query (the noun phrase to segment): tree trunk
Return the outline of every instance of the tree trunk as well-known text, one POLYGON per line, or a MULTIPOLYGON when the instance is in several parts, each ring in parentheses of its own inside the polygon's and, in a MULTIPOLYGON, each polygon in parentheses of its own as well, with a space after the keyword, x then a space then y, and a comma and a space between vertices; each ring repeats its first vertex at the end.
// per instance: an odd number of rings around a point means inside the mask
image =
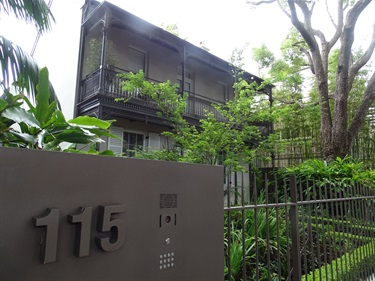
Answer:
POLYGON ((336 14, 331 14, 326 0, 326 8, 331 21, 336 31, 329 41, 321 30, 315 29, 312 25, 312 16, 315 5, 320 1, 287 0, 287 10, 284 1, 278 0, 259 0, 255 1, 247 0, 250 4, 257 5, 278 2, 279 6, 290 19, 292 24, 298 31, 308 45, 308 50, 304 50, 309 60, 310 66, 313 71, 318 92, 321 117, 321 135, 322 151, 324 159, 329 161, 339 157, 343 157, 349 154, 353 143, 366 119, 367 113, 375 100, 375 72, 368 82, 361 104, 357 109, 351 123, 348 119, 348 99, 355 78, 358 73, 369 61, 375 49, 375 23, 373 23, 373 32, 370 44, 363 54, 357 61, 353 61, 352 50, 354 39, 354 32, 357 21, 361 14, 373 0, 361 0, 351 1, 337 0, 337 7, 336 14), (338 66, 336 72, 336 89, 333 96, 334 105, 332 118, 329 100, 330 94, 328 88, 328 59, 330 51, 336 44, 340 40, 340 49, 338 66))
POLYGON ((375 99, 375 95, 370 87, 375 87, 375 83, 370 80, 362 103, 358 109, 356 115, 359 118, 354 118, 350 128, 348 128, 348 100, 353 81, 352 75, 357 73, 362 66, 368 61, 374 49, 375 27, 374 30, 373 40, 365 54, 358 62, 352 64, 352 48, 354 40, 354 31, 357 20, 361 13, 368 5, 373 0, 360 0, 354 4, 348 12, 345 23, 343 23, 342 18, 344 9, 342 1, 338 1, 338 16, 339 20, 336 32, 332 39, 328 43, 324 34, 320 31, 313 28, 311 19, 313 8, 309 8, 306 2, 297 0, 288 0, 291 22, 299 32, 309 46, 314 73, 318 91, 321 116, 321 135, 322 151, 324 159, 328 161, 334 160, 338 157, 344 157, 349 154, 354 138, 359 134, 359 129, 365 121, 366 114, 369 108, 375 99), (334 107, 333 116, 332 118, 329 101, 328 78, 328 57, 330 51, 339 38, 341 43, 337 70, 336 85, 336 89, 334 95, 334 107), (302 13, 304 21, 300 21, 299 16, 296 10, 297 5, 302 13), (317 40, 320 39, 320 48, 317 40))

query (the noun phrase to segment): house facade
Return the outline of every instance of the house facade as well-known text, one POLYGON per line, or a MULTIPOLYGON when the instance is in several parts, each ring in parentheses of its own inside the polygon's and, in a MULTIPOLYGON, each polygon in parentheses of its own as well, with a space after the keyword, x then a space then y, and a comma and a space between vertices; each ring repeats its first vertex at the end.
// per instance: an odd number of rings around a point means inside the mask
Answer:
MULTIPOLYGON (((156 114, 157 110, 154 104, 144 96, 140 96, 137 92, 124 92, 119 84, 124 80, 118 77, 118 73, 135 73, 142 70, 149 81, 158 82, 164 82, 168 80, 179 85, 179 93, 187 93, 188 97, 187 104, 184 116, 189 123, 198 124, 200 119, 204 118, 205 112, 210 111, 216 114, 213 103, 224 103, 233 97, 233 87, 234 80, 231 67, 229 63, 211 54, 206 50, 190 43, 158 27, 153 25, 106 1, 100 2, 92 0, 87 0, 82 9, 82 19, 75 105, 75 116, 82 115, 94 116, 103 120, 117 119, 111 131, 120 139, 110 139, 99 149, 110 149, 119 154, 127 154, 135 148, 152 151, 168 147, 168 139, 160 134, 169 127, 165 120, 156 114), (114 100, 117 98, 124 98, 126 102, 114 100)), ((244 73, 244 77, 250 81, 263 82, 260 78, 248 73, 244 73)), ((264 91, 272 100, 271 88, 264 91)))

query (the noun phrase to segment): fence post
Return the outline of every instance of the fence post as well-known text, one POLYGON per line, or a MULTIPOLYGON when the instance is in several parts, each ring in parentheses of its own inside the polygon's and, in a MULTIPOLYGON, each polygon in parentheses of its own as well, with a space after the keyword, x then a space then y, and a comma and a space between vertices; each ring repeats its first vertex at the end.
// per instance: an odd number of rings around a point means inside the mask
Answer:
POLYGON ((296 178, 293 174, 290 178, 290 191, 291 201, 292 205, 291 205, 289 213, 291 222, 291 229, 292 247, 291 251, 292 255, 292 280, 297 281, 301 280, 301 261, 300 246, 299 227, 298 216, 297 191, 296 178))

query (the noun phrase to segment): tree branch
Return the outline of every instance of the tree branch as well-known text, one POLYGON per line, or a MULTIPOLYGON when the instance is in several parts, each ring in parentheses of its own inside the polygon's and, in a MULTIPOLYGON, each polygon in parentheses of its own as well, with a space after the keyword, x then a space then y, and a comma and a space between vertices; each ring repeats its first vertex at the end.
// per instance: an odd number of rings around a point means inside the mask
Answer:
MULTIPOLYGON (((280 102, 284 104, 291 105, 296 104, 301 107, 301 108, 305 106, 302 102, 293 100, 287 100, 273 96, 273 99, 280 102)), ((318 104, 317 102, 316 104, 318 104)))
POLYGON ((349 1, 346 1, 345 6, 343 8, 344 12, 349 6, 349 1))
MULTIPOLYGON (((329 52, 330 50, 336 43, 339 39, 342 33, 343 25, 344 10, 343 5, 343 0, 339 0, 338 2, 337 11, 337 16, 338 20, 337 25, 335 23, 334 25, 336 29, 335 33, 327 45, 327 51, 329 52)), ((331 15, 328 10, 328 5, 327 7, 327 13, 328 11, 330 18, 331 16, 331 15)))
POLYGON ((312 29, 314 35, 318 36, 323 46, 324 45, 327 43, 324 33, 320 30, 312 29))
MULTIPOLYGON (((333 26, 337 29, 338 27, 333 18, 329 10, 328 4, 328 0, 325 0, 326 11, 328 15, 333 26)), ((342 0, 341 1, 342 3, 342 0)))
POLYGON ((281 1, 277 1, 279 7, 282 12, 290 19, 291 19, 291 14, 287 12, 280 2, 281 1))
MULTIPOLYGON (((294 0, 288 0, 287 2, 289 6, 291 13, 291 21, 292 23, 301 34, 301 35, 309 46, 311 52, 312 52, 318 49, 318 47, 315 39, 309 32, 306 28, 306 24, 302 23, 298 18, 298 17, 294 0)), ((306 21, 306 17, 309 18, 308 14, 304 14, 306 21)))
POLYGON ((315 70, 311 55, 308 50, 307 50, 304 48, 300 46, 299 47, 299 43, 300 43, 302 42, 298 42, 296 43, 295 43, 291 46, 295 46, 299 48, 299 50, 305 54, 308 60, 311 72, 314 74, 315 74, 315 70))
POLYGON ((371 41, 369 46, 361 58, 350 67, 349 72, 349 82, 348 82, 350 89, 351 89, 354 79, 358 72, 370 59, 371 58, 375 48, 375 21, 373 27, 373 32, 371 41))
POLYGON ((310 10, 305 1, 298 0, 294 0, 295 2, 300 8, 303 13, 305 21, 305 27, 309 33, 319 38, 322 44, 326 44, 326 42, 325 35, 319 30, 314 29, 312 26, 311 21, 311 17, 315 6, 315 2, 314 1, 312 5, 310 10))
MULTIPOLYGON (((351 87, 349 76, 350 60, 352 55, 351 51, 354 40, 354 31, 356 23, 361 13, 372 0, 358 0, 354 5, 348 12, 344 26, 343 32, 341 36, 341 46, 338 65, 338 73, 336 81, 337 88, 341 88, 342 89, 341 93, 344 93, 345 98, 348 94, 351 87)), ((360 62, 351 68, 352 76, 356 73, 356 69, 359 65, 365 61, 365 58, 362 62, 360 59, 360 62)), ((370 50, 372 53, 373 49, 372 44, 370 44, 370 50)), ((355 77, 350 77, 353 79, 355 77)))
POLYGON ((367 115, 369 108, 371 107, 375 100, 375 71, 372 75, 372 76, 368 82, 367 88, 366 89, 361 103, 357 110, 355 115, 350 125, 348 131, 350 145, 354 141, 354 137, 358 134, 361 127, 362 126, 358 126, 358 124, 363 124, 364 121, 367 115))
MULTIPOLYGON (((289 101, 284 99, 273 96, 273 99, 278 101, 284 104, 290 104, 288 105, 296 104, 301 108, 303 108, 315 106, 319 104, 319 101, 317 101, 307 104, 302 103, 301 101, 297 101, 293 100, 289 101)), ((333 99, 333 95, 329 95, 329 98, 332 99, 333 99)))
POLYGON ((257 6, 263 4, 268 4, 278 1, 276 0, 267 0, 255 1, 247 0, 246 3, 252 5, 257 6))
POLYGON ((312 30, 311 20, 312 10, 309 9, 305 1, 298 0, 294 0, 294 1, 301 10, 304 16, 305 21, 304 24, 306 29, 308 30, 312 30))

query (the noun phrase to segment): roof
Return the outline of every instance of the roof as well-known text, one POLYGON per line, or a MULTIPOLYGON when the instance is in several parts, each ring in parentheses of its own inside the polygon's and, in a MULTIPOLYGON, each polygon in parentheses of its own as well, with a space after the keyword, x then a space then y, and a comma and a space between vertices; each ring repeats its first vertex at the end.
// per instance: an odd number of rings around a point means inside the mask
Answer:
MULTIPOLYGON (((107 26, 115 26, 128 29, 141 35, 168 48, 181 52, 186 51, 188 57, 192 57, 196 60, 200 61, 213 67, 226 72, 230 72, 232 68, 229 63, 229 62, 218 57, 211 53, 207 50, 197 46, 161 28, 152 24, 137 16, 105 0, 101 2, 94 0, 86 0, 86 5, 91 5, 87 10, 87 15, 83 17, 82 25, 93 25, 100 21, 107 26), (105 19, 105 11, 110 11, 111 16, 110 19, 105 19)), ((255 81, 258 83, 262 83, 263 79, 244 70, 244 78, 255 81)))

